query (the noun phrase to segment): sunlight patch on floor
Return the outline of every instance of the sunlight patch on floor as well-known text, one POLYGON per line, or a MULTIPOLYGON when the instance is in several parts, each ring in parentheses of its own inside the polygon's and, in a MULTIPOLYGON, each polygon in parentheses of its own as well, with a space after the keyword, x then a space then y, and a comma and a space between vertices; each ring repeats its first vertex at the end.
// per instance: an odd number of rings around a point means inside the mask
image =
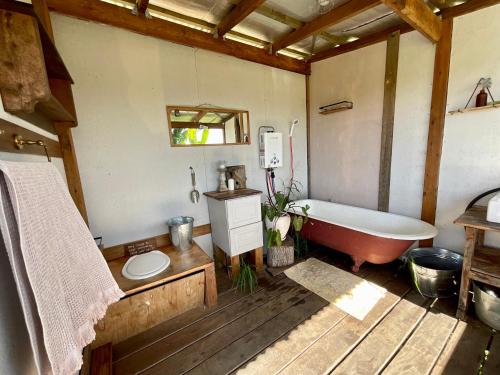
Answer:
POLYGON ((359 320, 363 320, 365 316, 369 313, 379 300, 383 298, 387 291, 383 288, 360 277, 314 258, 310 258, 306 261, 298 264, 285 271, 285 273, 288 277, 336 306, 343 311, 359 320))

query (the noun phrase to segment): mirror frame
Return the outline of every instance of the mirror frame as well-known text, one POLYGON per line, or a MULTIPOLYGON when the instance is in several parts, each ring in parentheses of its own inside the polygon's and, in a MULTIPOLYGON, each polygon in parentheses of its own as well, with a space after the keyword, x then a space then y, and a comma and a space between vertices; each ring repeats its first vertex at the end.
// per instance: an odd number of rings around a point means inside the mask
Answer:
POLYGON ((250 122, 249 111, 245 110, 233 109, 214 107, 201 107, 197 106, 177 105, 167 105, 166 108, 168 124, 168 128, 170 143, 170 147, 192 147, 215 146, 243 146, 251 144, 251 137, 250 122), (248 142, 244 143, 234 143, 212 144, 174 144, 173 140, 172 131, 173 127, 172 126, 170 113, 174 110, 195 111, 206 110, 206 112, 222 112, 237 113, 241 113, 246 116, 248 127, 248 142))

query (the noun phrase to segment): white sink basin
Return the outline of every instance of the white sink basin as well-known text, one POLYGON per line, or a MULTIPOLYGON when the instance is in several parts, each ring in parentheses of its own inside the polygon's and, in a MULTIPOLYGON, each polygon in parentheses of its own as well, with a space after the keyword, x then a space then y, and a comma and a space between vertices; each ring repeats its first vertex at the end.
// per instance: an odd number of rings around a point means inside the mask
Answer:
POLYGON ((133 280, 139 280, 148 278, 157 275, 166 269, 170 264, 170 258, 162 252, 154 249, 153 251, 143 254, 132 256, 125 264, 122 269, 122 274, 125 278, 133 280))

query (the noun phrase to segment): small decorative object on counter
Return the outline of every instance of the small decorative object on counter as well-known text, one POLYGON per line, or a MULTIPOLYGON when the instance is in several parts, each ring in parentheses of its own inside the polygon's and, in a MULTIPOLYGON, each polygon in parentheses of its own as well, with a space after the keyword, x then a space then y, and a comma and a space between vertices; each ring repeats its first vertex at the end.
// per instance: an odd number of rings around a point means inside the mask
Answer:
POLYGON ((235 189, 242 189, 246 188, 246 180, 247 180, 246 176, 245 165, 237 165, 233 166, 227 166, 226 169, 226 178, 229 179, 231 178, 235 180, 235 189))
POLYGON ((235 189, 235 180, 231 178, 227 180, 228 188, 229 191, 234 191, 235 189))
POLYGON ((219 165, 218 169, 219 175, 219 182, 218 191, 221 192, 229 190, 226 184, 226 167, 224 162, 223 162, 219 165))

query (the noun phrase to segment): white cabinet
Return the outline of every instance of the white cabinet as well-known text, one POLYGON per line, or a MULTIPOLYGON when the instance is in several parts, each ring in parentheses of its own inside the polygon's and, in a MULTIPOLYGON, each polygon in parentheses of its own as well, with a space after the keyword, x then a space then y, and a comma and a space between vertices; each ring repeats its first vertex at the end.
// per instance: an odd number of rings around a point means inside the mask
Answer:
POLYGON ((221 249, 228 255, 232 257, 259 248, 263 246, 263 236, 262 229, 260 192, 250 195, 234 197, 237 191, 233 195, 220 193, 214 197, 207 193, 210 219, 212 231, 212 239, 215 245, 221 249))

